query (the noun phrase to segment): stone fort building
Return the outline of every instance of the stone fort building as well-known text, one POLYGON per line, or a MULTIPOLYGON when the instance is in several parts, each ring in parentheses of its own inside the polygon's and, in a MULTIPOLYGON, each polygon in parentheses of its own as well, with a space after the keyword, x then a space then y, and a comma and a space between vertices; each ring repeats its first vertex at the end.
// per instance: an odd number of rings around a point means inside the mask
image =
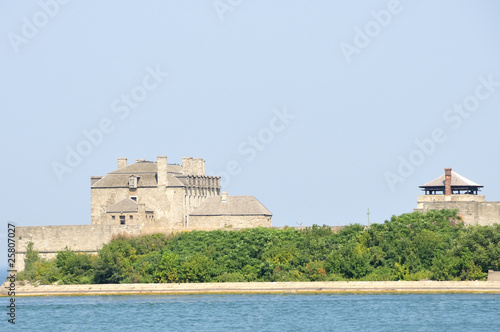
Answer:
POLYGON ((97 176, 91 177, 91 224, 96 225, 159 225, 173 229, 198 228, 202 229, 232 227, 240 228, 257 227, 270 227, 272 215, 267 208, 263 205, 253 196, 230 196, 225 192, 221 192, 220 177, 216 176, 206 176, 205 171, 205 160, 198 158, 182 158, 182 165, 167 164, 167 157, 159 156, 156 162, 139 160, 128 166, 126 158, 118 158, 118 169, 103 176, 97 176))
POLYGON ((117 169, 103 176, 91 176, 91 225, 39 226, 16 227, 17 244, 16 253, 16 268, 21 271, 24 267, 24 260, 27 244, 32 241, 42 257, 51 258, 66 247, 79 252, 96 253, 106 243, 119 234, 139 235, 190 230, 236 229, 272 226, 272 213, 253 196, 231 196, 226 192, 221 192, 220 177, 205 175, 205 160, 198 158, 186 157, 182 159, 182 164, 168 164, 166 156, 159 156, 156 161, 139 160, 129 165, 126 158, 119 158, 117 169))
POLYGON ((485 196, 477 194, 483 186, 472 181, 455 172, 450 168, 445 168, 445 173, 439 177, 419 187, 426 193, 417 197, 417 207, 415 211, 426 212, 430 210, 451 209, 457 209, 460 216, 462 216, 465 225, 488 225, 500 223, 500 202, 489 202, 485 200, 485 196))

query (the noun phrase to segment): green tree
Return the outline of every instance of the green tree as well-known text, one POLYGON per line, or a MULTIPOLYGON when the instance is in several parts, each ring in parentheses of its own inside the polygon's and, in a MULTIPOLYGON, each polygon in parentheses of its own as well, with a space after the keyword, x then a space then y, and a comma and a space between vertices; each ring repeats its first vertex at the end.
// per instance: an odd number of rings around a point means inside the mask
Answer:
POLYGON ((91 278, 93 274, 93 260, 91 255, 81 253, 77 253, 72 251, 66 247, 66 249, 57 253, 56 261, 56 265, 59 269, 62 278, 61 279, 62 282, 68 284, 74 284, 91 283, 91 278))
POLYGON ((123 237, 115 239, 101 249, 95 262, 94 271, 94 281, 97 283, 120 283, 133 274, 133 270, 132 263, 135 263, 138 259, 136 253, 136 249, 132 246, 131 241, 123 237))
POLYGON ((195 254, 195 255, 188 257, 181 265, 179 273, 179 280, 186 282, 205 282, 210 281, 213 275, 213 271, 215 267, 214 261, 201 254, 195 254))
POLYGON ((36 263, 40 261, 39 252, 34 249, 34 242, 30 242, 27 244, 25 260, 24 258, 25 267, 22 273, 18 276, 20 279, 27 280, 32 283, 35 281, 37 274, 36 263))
POLYGON ((175 254, 168 252, 164 252, 161 257, 161 260, 157 269, 153 273, 155 280, 158 280, 158 282, 163 282, 174 283, 179 281, 179 270, 178 272, 180 266, 179 261, 179 256, 175 254))

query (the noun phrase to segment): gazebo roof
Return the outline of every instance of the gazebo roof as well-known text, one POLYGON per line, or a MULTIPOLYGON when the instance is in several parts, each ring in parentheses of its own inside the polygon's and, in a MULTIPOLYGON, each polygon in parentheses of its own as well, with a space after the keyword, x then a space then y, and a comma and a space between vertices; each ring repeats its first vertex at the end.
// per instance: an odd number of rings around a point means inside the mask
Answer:
MULTIPOLYGON (((453 171, 451 171, 451 188, 462 188, 471 187, 480 188, 485 187, 472 181, 453 171)), ((419 186, 419 188, 430 188, 428 189, 435 188, 444 187, 445 183, 445 176, 444 174, 439 177, 423 185, 419 186)))

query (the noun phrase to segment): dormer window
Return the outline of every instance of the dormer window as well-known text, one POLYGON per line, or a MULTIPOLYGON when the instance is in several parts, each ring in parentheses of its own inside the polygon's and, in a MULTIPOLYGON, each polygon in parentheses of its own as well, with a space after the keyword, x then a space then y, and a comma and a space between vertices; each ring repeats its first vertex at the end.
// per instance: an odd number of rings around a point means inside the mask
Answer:
POLYGON ((137 177, 134 175, 133 175, 129 177, 129 189, 136 189, 137 187, 137 177))

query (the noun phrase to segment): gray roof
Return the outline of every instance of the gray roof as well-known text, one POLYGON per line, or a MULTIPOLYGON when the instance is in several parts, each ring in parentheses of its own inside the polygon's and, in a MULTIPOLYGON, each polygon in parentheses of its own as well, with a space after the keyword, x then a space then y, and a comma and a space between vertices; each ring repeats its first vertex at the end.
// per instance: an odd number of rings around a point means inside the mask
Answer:
MULTIPOLYGON (((451 171, 451 187, 465 187, 469 186, 476 187, 484 187, 472 181, 453 171, 451 171)), ((425 187, 443 187, 445 184, 445 176, 444 174, 439 177, 423 185, 419 186, 420 188, 425 187)))
POLYGON ((198 208, 193 211, 190 215, 195 216, 208 216, 231 215, 257 215, 272 216, 272 213, 261 203, 253 196, 227 196, 226 202, 222 202, 221 196, 213 196, 206 199, 198 208))
POLYGON ((167 181, 168 187, 185 187, 185 185, 180 181, 179 180, 176 176, 172 174, 168 174, 167 177, 167 181))
MULTIPOLYGON (((139 161, 124 167, 116 170, 108 174, 136 174, 136 175, 145 173, 156 174, 158 170, 156 162, 148 161, 139 161)), ((175 164, 167 164, 167 173, 177 173, 182 174, 182 166, 175 164)))
MULTIPOLYGON (((133 174, 114 174, 110 173, 105 176, 96 182, 90 187, 95 188, 119 188, 128 187, 129 181, 129 177, 133 174)), ((138 177, 137 184, 138 187, 156 187, 157 185, 156 174, 140 174, 136 176, 138 177)))
MULTIPOLYGON (((138 176, 137 187, 157 187, 157 163, 148 161, 140 161, 109 173, 93 184, 90 188, 119 188, 128 187, 129 178, 132 175, 138 176)), ((182 166, 174 164, 167 164, 167 181, 169 187, 178 187, 185 185, 175 178, 175 175, 182 174, 182 166)))
MULTIPOLYGON (((130 198, 126 198, 114 204, 107 207, 106 210, 107 213, 129 213, 138 212, 138 203, 130 198)), ((145 210, 147 212, 152 212, 154 211, 146 207, 145 210)))

